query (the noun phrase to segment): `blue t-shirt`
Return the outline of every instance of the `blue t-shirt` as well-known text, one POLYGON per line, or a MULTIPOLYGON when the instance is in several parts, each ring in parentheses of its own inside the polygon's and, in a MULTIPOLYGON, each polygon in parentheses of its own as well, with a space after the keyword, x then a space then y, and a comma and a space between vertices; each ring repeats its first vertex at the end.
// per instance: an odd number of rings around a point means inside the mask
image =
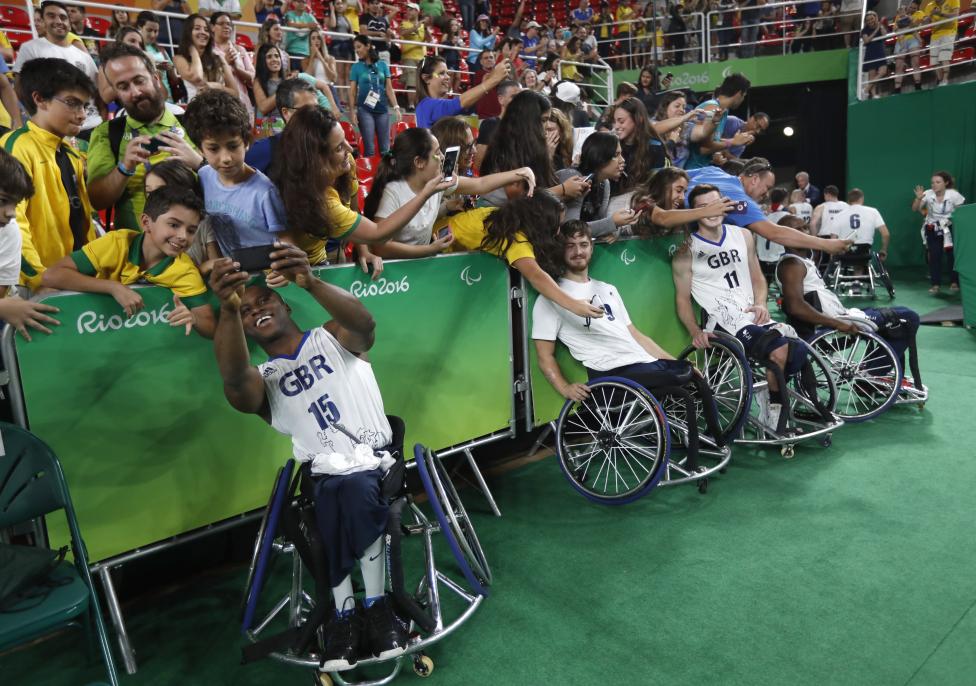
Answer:
POLYGON ((588 23, 591 21, 594 12, 592 7, 588 7, 584 10, 580 10, 578 7, 571 12, 574 21, 581 23, 588 23))
POLYGON ((273 159, 275 148, 280 139, 281 134, 278 133, 271 136, 255 141, 248 150, 245 156, 245 163, 263 174, 267 174, 273 159))
POLYGON ((437 121, 442 118, 461 114, 463 110, 459 99, 437 98, 427 97, 420 101, 416 108, 415 114, 417 127, 424 128, 429 128, 437 121))
MULTIPOLYGON (((523 46, 523 50, 532 48, 538 45, 540 41, 539 36, 532 38, 522 35, 523 46)), ((536 56, 528 55, 522 55, 522 58, 529 68, 535 68, 536 60, 536 56)))
MULTIPOLYGON (((708 166, 687 171, 689 178, 688 193, 698 185, 703 184, 710 184, 718 188, 722 196, 727 197, 736 202, 744 201, 747 207, 741 212, 733 211, 724 218, 726 223, 746 228, 753 223, 766 219, 765 215, 758 204, 747 195, 738 177, 730 175, 715 166, 708 166)), ((686 204, 688 196, 686 192, 686 204)))
MULTIPOLYGON (((711 165, 711 153, 706 154, 701 152, 699 144, 691 143, 689 156, 685 166, 686 170, 702 168, 711 165)), ((728 119, 729 114, 726 110, 721 120, 718 122, 711 140, 716 142, 722 140, 724 128, 728 119)), ((702 109, 707 106, 713 105, 721 107, 717 99, 711 99, 698 105, 697 109, 702 109)))
POLYGON ((376 114, 381 114, 388 111, 388 103, 385 85, 386 79, 392 78, 386 61, 380 60, 372 64, 361 61, 356 62, 350 70, 349 79, 357 84, 357 105, 363 107, 376 114), (379 95, 379 100, 373 108, 365 107, 364 102, 371 90, 377 91, 379 95))
MULTIPOLYGON (((725 125, 722 131, 721 139, 731 139, 740 131, 745 124, 745 121, 733 115, 729 115, 726 119, 725 125)), ((729 152, 736 157, 741 157, 745 150, 746 145, 729 147, 729 152)))
POLYGON ((285 211, 278 193, 272 182, 261 172, 255 172, 246 182, 228 188, 219 180, 217 171, 209 166, 204 166, 198 171, 205 199, 205 206, 215 238, 223 255, 230 255, 234 249, 270 244, 274 242, 276 234, 286 229, 285 211))

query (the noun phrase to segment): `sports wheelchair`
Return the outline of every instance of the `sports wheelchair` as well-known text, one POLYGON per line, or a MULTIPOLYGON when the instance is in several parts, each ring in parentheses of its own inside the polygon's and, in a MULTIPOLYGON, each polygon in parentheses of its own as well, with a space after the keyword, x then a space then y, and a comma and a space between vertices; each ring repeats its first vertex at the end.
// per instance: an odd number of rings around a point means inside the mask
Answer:
POLYGON ((800 372, 788 375, 772 365, 780 387, 786 390, 789 400, 782 408, 783 417, 773 426, 768 416, 769 393, 765 370, 767 360, 748 360, 742 342, 725 332, 712 332, 709 348, 701 350, 690 347, 682 353, 682 357, 691 360, 700 368, 723 411, 720 415, 722 430, 735 436, 735 444, 763 446, 779 446, 783 457, 792 458, 797 444, 817 438, 825 448, 831 444, 833 431, 843 425, 843 419, 834 414, 837 397, 837 389, 828 365, 819 352, 799 338, 789 338, 790 345, 802 348, 808 358, 800 372))
POLYGON ((585 497, 600 504, 621 505, 641 498, 656 486, 695 483, 702 494, 706 492, 710 475, 723 470, 730 460, 730 434, 719 430, 721 410, 709 414, 704 403, 715 404, 704 378, 695 379, 690 365, 685 371, 641 375, 644 385, 632 379, 616 376, 594 378, 587 383, 590 393, 586 400, 565 402, 556 423, 556 450, 560 468, 573 487, 585 497), (695 423, 696 431, 688 429, 691 422, 695 423))
POLYGON ((886 289, 890 299, 894 299, 895 295, 894 285, 884 264, 877 253, 868 244, 859 244, 851 247, 848 252, 832 257, 828 263, 825 271, 824 280, 837 295, 876 297, 876 283, 880 282, 886 289), (864 274, 855 273, 859 269, 864 269, 864 274))
POLYGON ((278 472, 256 541, 242 605, 242 633, 250 643, 241 648, 245 664, 269 656, 283 663, 313 669, 314 683, 323 686, 354 684, 377 686, 392 682, 400 672, 403 660, 410 659, 418 676, 428 677, 435 665, 424 650, 447 636, 468 620, 489 592, 491 572, 472 524, 442 463, 430 450, 417 443, 414 448, 416 465, 434 517, 429 519, 405 489, 405 467, 402 452, 404 429, 403 420, 390 416, 395 462, 382 480, 382 494, 390 503, 385 542, 390 594, 398 615, 410 621, 410 639, 405 653, 384 661, 367 655, 359 659, 353 672, 324 672, 324 624, 334 610, 324 548, 317 532, 314 509, 312 476, 307 463, 297 469, 292 458, 278 472), (291 589, 260 616, 261 595, 278 558, 290 556, 291 589), (413 594, 405 586, 401 538, 422 536, 424 555, 421 578, 413 594), (442 532, 464 581, 454 580, 435 566, 433 535, 442 532), (382 677, 356 682, 345 681, 350 674, 384 662, 393 667, 382 677), (453 619, 446 619, 440 592, 449 590, 460 599, 449 606, 461 609, 453 619), (306 573, 311 576, 314 596, 306 587, 306 573), (279 630, 272 634, 272 623, 279 630))

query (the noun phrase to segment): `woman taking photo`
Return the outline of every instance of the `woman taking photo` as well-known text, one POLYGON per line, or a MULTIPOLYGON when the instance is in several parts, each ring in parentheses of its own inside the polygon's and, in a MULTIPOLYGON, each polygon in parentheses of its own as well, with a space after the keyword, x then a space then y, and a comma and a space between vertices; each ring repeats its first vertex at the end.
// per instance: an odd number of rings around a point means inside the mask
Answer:
POLYGON ((651 122, 655 132, 663 140, 673 165, 682 168, 690 155, 690 142, 698 143, 708 140, 713 134, 720 115, 707 116, 704 111, 698 110, 685 111, 687 102, 685 94, 680 91, 669 91, 662 96, 654 118, 651 122))
MULTIPOLYGON (((390 154, 381 161, 372 189, 365 203, 364 216, 377 221, 384 220, 421 193, 427 184, 440 175, 444 157, 438 140, 425 129, 411 128, 400 133, 395 140, 390 154)), ((434 255, 449 247, 453 239, 446 230, 437 236, 433 236, 434 226, 441 212, 443 193, 436 193, 428 198, 409 222, 386 243, 374 246, 374 252, 385 258, 413 258, 434 255)), ((530 195, 534 190, 534 176, 529 168, 477 178, 472 178, 456 175, 449 179, 453 184, 446 192, 476 195, 511 184, 524 182, 530 195)))
POLYGON ((237 95, 247 109, 253 123, 254 115, 254 109, 249 92, 252 86, 255 74, 255 68, 247 51, 235 44, 235 30, 232 18, 227 12, 218 11, 213 13, 210 18, 214 39, 213 50, 221 56, 226 64, 230 67, 234 77, 234 83, 237 87, 237 95))
POLYGON ((614 196, 628 191, 639 185, 647 184, 653 171, 671 164, 663 141, 659 138, 651 124, 646 109, 639 99, 631 97, 614 107, 613 116, 613 130, 620 141, 622 150, 626 163, 626 176, 614 185, 614 196))
POLYGON ((928 293, 935 294, 939 293, 941 287, 943 254, 945 255, 950 276, 950 291, 959 290, 959 275, 954 269, 954 253, 952 237, 952 215, 955 209, 965 203, 966 199, 955 189, 953 176, 945 171, 937 171, 932 176, 930 189, 925 190, 919 185, 914 188, 915 198, 912 204, 912 210, 921 213, 924 219, 921 231, 923 240, 927 248, 927 256, 931 286, 928 293))
MULTIPOLYGON (((558 198, 565 200, 577 198, 589 190, 589 183, 581 177, 575 177, 560 183, 554 172, 544 130, 544 121, 552 108, 547 96, 531 91, 521 91, 513 97, 500 121, 481 163, 480 173, 487 174, 525 167, 531 168, 537 184, 558 198)), ((485 203, 500 206, 507 199, 504 193, 496 191, 481 199, 485 203)))
POLYGON ((197 13, 187 16, 184 32, 174 58, 174 65, 187 90, 187 99, 191 100, 199 91, 209 88, 220 88, 237 97, 238 93, 233 73, 222 57, 213 51, 213 38, 208 20, 197 13))
POLYGON ((428 56, 421 64, 418 72, 419 76, 417 88, 419 101, 416 108, 416 126, 422 128, 429 128, 441 118, 461 114, 475 106, 478 101, 508 76, 509 63, 507 59, 500 60, 479 85, 466 91, 456 98, 446 98, 451 86, 451 76, 444 58, 439 56, 428 56))
POLYGON ((367 36, 360 34, 354 38, 354 50, 359 61, 351 67, 349 79, 350 93, 350 102, 356 105, 350 109, 351 122, 359 128, 363 142, 364 154, 369 158, 376 154, 374 138, 378 141, 379 153, 383 155, 390 147, 390 108, 399 119, 400 110, 393 88, 389 67, 385 61, 380 60, 376 50, 367 36))
POLYGON ((609 132, 597 132, 588 136, 582 147, 580 163, 574 168, 565 168, 557 171, 557 177, 561 182, 576 177, 590 177, 590 190, 580 197, 566 202, 565 220, 578 219, 585 221, 589 226, 594 239, 616 235, 618 228, 634 223, 638 214, 630 208, 621 209, 611 215, 608 210, 611 196, 611 183, 618 180, 626 169, 618 138, 609 132))
POLYGON ((430 197, 450 187, 453 180, 444 180, 440 173, 428 180, 417 194, 389 216, 375 222, 355 210, 357 184, 351 148, 338 121, 332 113, 315 107, 297 109, 282 133, 269 176, 277 187, 285 208, 288 227, 303 227, 303 231, 291 228, 289 237, 308 254, 313 264, 325 262, 326 258, 325 242, 327 238, 348 239, 360 243, 376 243, 385 241, 402 229, 417 213, 430 197))

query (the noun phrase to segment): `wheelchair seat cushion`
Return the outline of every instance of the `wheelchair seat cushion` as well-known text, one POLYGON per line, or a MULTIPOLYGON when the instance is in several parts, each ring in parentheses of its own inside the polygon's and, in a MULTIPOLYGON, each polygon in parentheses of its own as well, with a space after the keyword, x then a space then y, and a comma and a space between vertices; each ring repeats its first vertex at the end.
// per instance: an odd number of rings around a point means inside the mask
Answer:
POLYGON ((640 363, 617 368, 608 371, 600 372, 588 370, 590 379, 609 376, 618 376, 630 379, 640 384, 645 388, 652 391, 656 388, 675 386, 679 387, 687 384, 692 380, 693 368, 687 360, 658 360, 650 363, 640 363))

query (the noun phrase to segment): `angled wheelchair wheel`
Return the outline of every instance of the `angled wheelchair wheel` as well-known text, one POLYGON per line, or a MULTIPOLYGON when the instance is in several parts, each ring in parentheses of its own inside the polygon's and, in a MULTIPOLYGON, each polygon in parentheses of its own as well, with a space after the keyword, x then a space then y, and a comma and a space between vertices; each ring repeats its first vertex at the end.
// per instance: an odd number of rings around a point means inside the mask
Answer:
POLYGON ((847 334, 832 330, 817 335, 809 343, 822 356, 832 372, 837 390, 837 400, 834 413, 848 422, 854 423, 869 420, 881 414, 896 402, 901 386, 902 373, 897 356, 888 343, 873 333, 847 334))
POLYGON ((560 467, 572 486, 583 495, 594 502, 618 505, 634 501, 653 489, 664 473, 670 450, 670 437, 664 413, 656 399, 638 383, 619 377, 605 377, 589 382, 590 396, 582 402, 566 401, 557 421, 556 434, 557 454, 560 467))
POLYGON ((448 474, 439 458, 419 443, 413 448, 418 471, 435 515, 446 538, 453 555, 466 579, 476 593, 486 598, 489 594, 488 588, 491 582, 491 572, 473 525, 448 474))
POLYGON ((876 272, 878 277, 882 282, 886 289, 891 300, 894 300, 895 296, 895 290, 893 282, 887 269, 877 253, 872 253, 872 265, 876 272))
MULTIPOLYGON (((719 423, 726 443, 739 436, 747 418, 752 397, 753 375, 750 367, 734 339, 728 340, 721 334, 711 339, 710 347, 705 349, 687 348, 680 354, 680 359, 687 359, 700 371, 712 392, 716 405, 719 423)), ((703 417, 700 413, 698 420, 700 432, 705 435, 708 430, 703 417)))
POLYGON ((256 539, 248 574, 242 606, 242 631, 247 632, 252 628, 258 600, 268 574, 273 552, 273 544, 277 534, 281 512, 288 498, 291 479, 295 463, 294 459, 289 459, 277 474, 272 492, 264 512, 256 539))
POLYGON ((821 415, 835 413, 838 397, 837 386, 830 366, 821 353, 801 339, 793 339, 799 344, 805 346, 810 368, 811 377, 809 383, 804 379, 806 373, 802 371, 787 377, 787 384, 792 400, 793 414, 799 419, 819 416, 825 421, 828 419, 821 415))

